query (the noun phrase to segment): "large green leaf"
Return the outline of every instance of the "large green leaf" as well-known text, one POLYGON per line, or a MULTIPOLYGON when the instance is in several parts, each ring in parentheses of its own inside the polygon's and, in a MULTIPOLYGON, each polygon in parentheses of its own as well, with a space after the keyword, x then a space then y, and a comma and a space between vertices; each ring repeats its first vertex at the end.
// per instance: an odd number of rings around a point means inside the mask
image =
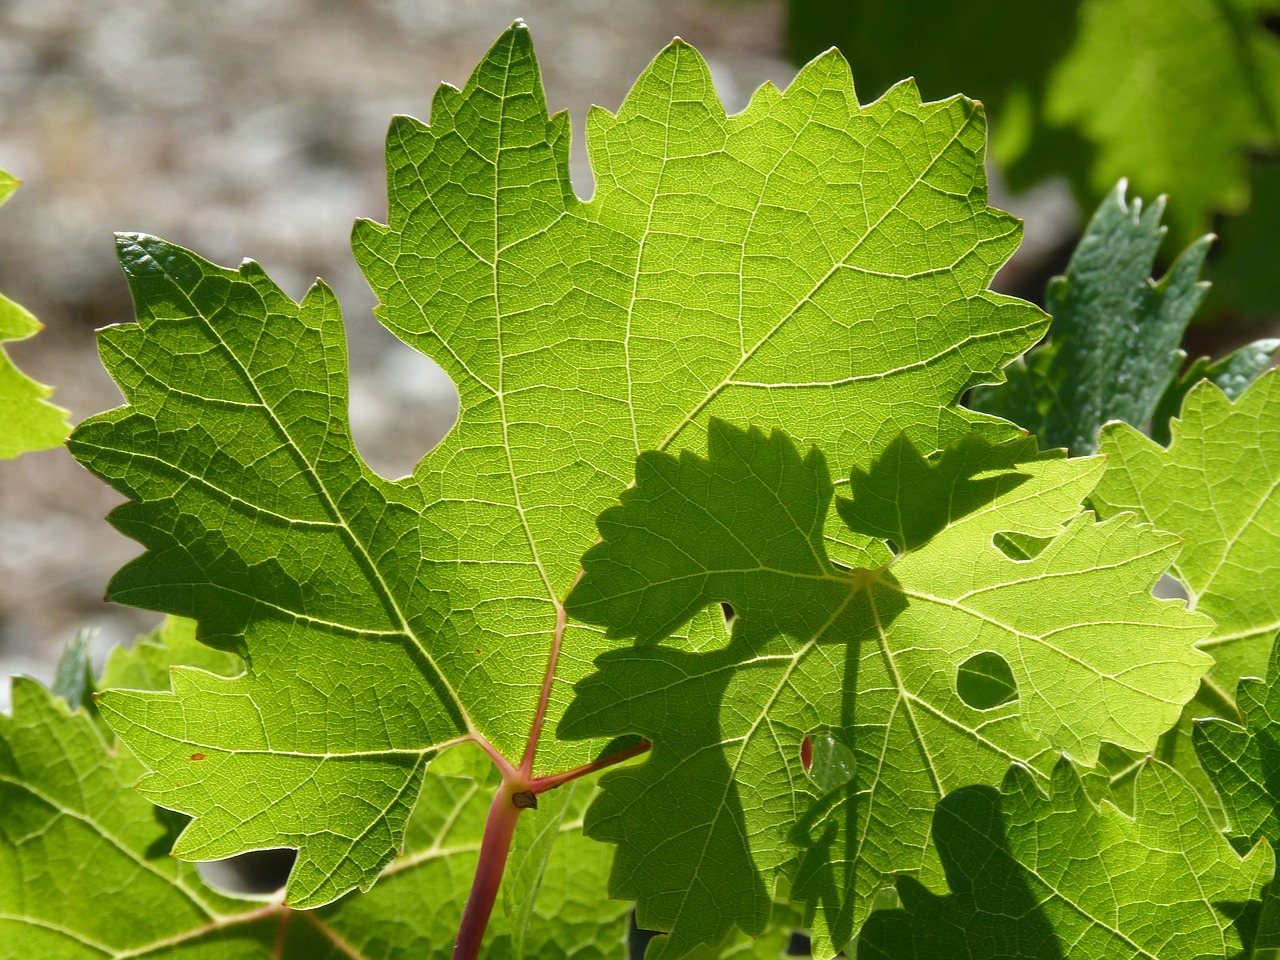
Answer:
MULTIPOLYGON (((84 711, 71 713, 36 682, 15 678, 13 716, 0 715, 0 959, 9 960, 148 957, 193 960, 401 960, 449 956, 476 860, 495 776, 491 765, 475 751, 454 751, 428 773, 399 858, 384 869, 378 888, 313 911, 292 911, 276 898, 231 898, 207 886, 195 868, 167 855, 181 820, 143 800, 131 786, 143 767, 99 730, 84 711)), ((537 852, 539 882, 516 912, 494 916, 484 955, 502 958, 622 957, 628 905, 602 900, 610 861, 607 850, 581 835, 581 818, 590 789, 565 790, 555 812, 536 811, 522 826, 558 841, 537 852)), ((113 653, 101 683, 167 684, 169 667, 182 660, 234 674, 235 659, 195 643, 190 623, 171 620, 154 635, 113 653)))
POLYGON ((605 775, 602 795, 587 816, 587 834, 619 845, 612 891, 636 899, 640 924, 670 933, 649 956, 679 957, 698 943, 717 943, 735 925, 752 934, 764 928, 778 872, 793 872, 795 896, 808 904, 820 956, 851 939, 895 871, 939 878, 928 840, 930 813, 941 796, 965 784, 999 781, 1012 758, 1043 768, 1056 748, 1092 764, 1103 740, 1148 750, 1192 695, 1210 659, 1192 647, 1210 631, 1208 619, 1151 596, 1150 588, 1177 550, 1177 541, 1128 515, 1100 524, 1079 506, 1101 473, 1101 462, 1036 453, 1034 441, 961 443, 925 465, 899 446, 851 483, 856 500, 839 506, 852 529, 892 535, 898 554, 872 540, 856 570, 835 565, 825 554, 823 530, 833 489, 821 454, 800 455, 786 437, 715 424, 708 457, 647 453, 638 460, 636 484, 600 520, 601 542, 584 557, 585 576, 568 600, 570 612, 638 645, 602 655, 560 728, 568 736, 642 735, 654 744, 646 764, 605 775), (802 770, 801 742, 816 732, 830 737, 846 758, 820 788, 802 770), (700 650, 661 642, 693 618, 704 639, 700 650), (735 612, 731 637, 710 630, 723 602, 735 612), (1001 549, 1001 535, 1037 549, 1033 556, 1001 549))
POLYGON ((1208 286, 1198 276, 1213 237, 1203 237, 1185 250, 1158 284, 1151 279, 1155 259, 1166 230, 1160 223, 1165 204, 1162 197, 1144 211, 1140 199, 1125 203, 1123 180, 1097 209, 1073 254, 1066 274, 1049 282, 1046 305, 1053 318, 1049 341, 1009 367, 1006 384, 976 389, 971 402, 978 409, 1012 420, 1037 436, 1044 447, 1066 446, 1076 456, 1095 452, 1099 428, 1112 418, 1146 428, 1185 356, 1177 346, 1208 286))
POLYGON ((1032 306, 988 291, 989 280, 1018 243, 1018 223, 986 206, 981 108, 961 98, 925 105, 908 82, 867 107, 856 102, 846 62, 830 53, 804 69, 785 93, 766 85, 741 115, 726 117, 702 58, 680 41, 660 53, 615 115, 596 109, 587 124, 597 189, 590 203, 574 197, 567 177, 568 119, 548 116, 527 30, 517 24, 496 43, 463 90, 441 87, 428 125, 397 118, 388 136, 389 226, 359 223, 353 243, 391 330, 441 363, 458 385, 462 408, 456 428, 407 478, 388 482, 363 465, 348 433, 343 325, 331 293, 320 284, 296 305, 252 263, 227 271, 153 237, 123 236, 119 249, 140 322, 104 331, 101 352, 130 405, 85 422, 71 440, 76 456, 130 499, 111 520, 148 550, 112 580, 111 598, 197 618, 203 640, 247 655, 247 674, 231 680, 176 669, 171 693, 106 693, 101 711, 152 772, 139 786, 146 797, 195 817, 174 850, 182 858, 217 857, 260 846, 299 847, 288 902, 315 906, 372 883, 397 850, 428 763, 445 746, 476 741, 506 770, 551 775, 595 758, 605 743, 565 744, 550 736, 577 681, 607 644, 599 630, 565 622, 560 605, 595 534, 594 518, 627 483, 639 450, 675 445, 699 448, 709 417, 779 424, 846 461, 864 463, 900 433, 928 452, 974 428, 1005 436, 1011 427, 957 406, 964 389, 988 380, 1043 333, 1046 318, 1032 306), (545 728, 540 700, 552 670, 545 728))
POLYGON ((858 957, 873 960, 1012 960, 1078 957, 1096 960, 1219 958, 1240 957, 1244 939, 1238 921, 1272 874, 1275 855, 1265 843, 1242 859, 1232 850, 1194 790, 1171 768, 1149 762, 1137 777, 1135 815, 1131 818, 1109 804, 1094 807, 1069 761, 1063 759, 1055 769, 1048 798, 1025 769, 1013 766, 999 791, 989 787, 966 787, 946 797, 936 809, 933 832, 953 893, 935 896, 908 877, 897 881, 903 909, 874 913, 858 943, 858 957))
MULTIPOLYGON (((11 458, 23 452, 55 447, 64 440, 69 430, 64 411, 49 404, 44 400, 53 393, 51 389, 35 382, 18 370, 4 351, 0 349, 0 414, 3 424, 0 434, 0 458, 11 458)), ((41 325, 27 310, 0 294, 0 342, 26 339, 41 329, 41 325)), ((20 182, 0 169, 0 205, 5 204, 20 182)))
POLYGON ((1216 659, 1197 710, 1236 716, 1232 698, 1239 678, 1263 673, 1280 621, 1280 596, 1274 588, 1280 557, 1280 372, 1266 373, 1234 401, 1207 380, 1189 391, 1179 419, 1170 422, 1172 440, 1167 450, 1125 424, 1111 424, 1102 431, 1099 450, 1108 455, 1107 468, 1091 500, 1105 517, 1129 510, 1184 540, 1171 571, 1185 586, 1191 607, 1214 618, 1215 630, 1198 645, 1216 659))

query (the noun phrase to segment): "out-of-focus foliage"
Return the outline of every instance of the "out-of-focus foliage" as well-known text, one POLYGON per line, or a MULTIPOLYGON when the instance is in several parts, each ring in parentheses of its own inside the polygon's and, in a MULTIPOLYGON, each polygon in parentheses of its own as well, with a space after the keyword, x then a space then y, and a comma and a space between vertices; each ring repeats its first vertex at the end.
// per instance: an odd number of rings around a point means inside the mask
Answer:
MULTIPOLYGON (((851 61, 860 95, 873 96, 906 75, 915 75, 925 97, 960 91, 985 103, 993 118, 993 151, 1017 190, 1053 174, 1069 178, 1084 209, 1093 208, 1120 177, 1128 177, 1137 194, 1171 196, 1170 225, 1180 247, 1212 227, 1215 214, 1241 215, 1250 205, 1249 155, 1280 149, 1280 41, 1266 19, 1280 13, 1276 0, 1065 0, 1058 2, 975 0, 790 0, 788 28, 792 57, 801 63, 831 45, 838 46, 851 61)), ((1250 313, 1280 313, 1280 272, 1259 260, 1280 248, 1280 218, 1264 214, 1278 203, 1274 169, 1262 164, 1255 189, 1264 209, 1239 228, 1240 237, 1222 271, 1225 286, 1219 301, 1250 313)))

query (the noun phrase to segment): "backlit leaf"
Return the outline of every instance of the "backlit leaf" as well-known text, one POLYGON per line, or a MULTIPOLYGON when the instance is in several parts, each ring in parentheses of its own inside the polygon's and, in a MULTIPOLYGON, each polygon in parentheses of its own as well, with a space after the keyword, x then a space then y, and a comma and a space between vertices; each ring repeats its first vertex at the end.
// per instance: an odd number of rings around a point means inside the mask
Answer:
POLYGON ((902 536, 909 548, 893 556, 883 543, 868 548, 866 567, 848 570, 827 558, 822 533, 833 491, 824 460, 815 450, 802 458, 787 437, 712 424, 709 458, 649 453, 638 459, 636 485, 599 519, 602 541, 584 557, 585 576, 569 599, 569 612, 637 645, 602 655, 560 728, 568 736, 642 735, 654 745, 645 764, 605 775, 602 795, 587 816, 587 834, 618 845, 612 892, 636 899, 639 922, 670 933, 648 956, 681 957, 697 943, 718 943, 735 925, 751 934, 764 929, 779 872, 793 874, 793 895, 808 904, 818 955, 827 956, 856 934, 879 892, 898 871, 941 877, 927 838, 932 807, 948 792, 967 784, 999 781, 1013 758, 1046 773, 1055 749, 1092 765, 1103 740, 1146 750, 1175 721, 1210 660, 1192 646, 1212 628, 1207 619, 1152 596, 1149 589, 1177 550, 1177 540, 1125 515, 1101 524, 1079 506, 1098 478, 1102 463, 1037 453, 1031 439, 995 446, 973 441, 945 450, 923 483, 905 453, 890 449, 891 466, 878 483, 856 475, 841 517, 864 530, 892 531, 900 517, 934 502, 953 506, 928 537, 902 536), (843 745, 853 774, 825 792, 807 777, 801 763, 802 741, 817 732, 843 745), (731 637, 695 648, 665 638, 725 602, 736 612, 731 637), (1015 560, 993 542, 1000 532, 1049 541, 1033 558, 1015 560), (984 676, 976 691, 963 677, 978 659, 984 676))

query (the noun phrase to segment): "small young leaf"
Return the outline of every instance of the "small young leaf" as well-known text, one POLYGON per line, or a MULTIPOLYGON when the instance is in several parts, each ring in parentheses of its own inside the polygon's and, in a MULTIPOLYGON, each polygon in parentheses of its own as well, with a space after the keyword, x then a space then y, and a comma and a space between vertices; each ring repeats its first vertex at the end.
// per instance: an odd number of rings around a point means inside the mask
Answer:
POLYGON ((1184 357, 1177 346, 1208 285, 1197 279, 1212 237, 1203 237, 1185 250, 1158 284, 1150 279, 1157 251, 1166 231, 1160 223, 1165 201, 1161 197, 1144 212, 1140 198, 1125 203, 1123 180, 1096 210, 1072 257, 1066 275, 1052 280, 1047 291, 1048 308, 1053 317, 1049 341, 1009 367, 1007 384, 974 390, 973 406, 1014 421, 1038 437, 1042 447, 1065 447, 1078 456, 1095 451, 1098 431, 1107 420, 1118 419, 1141 428, 1146 427, 1184 357))
MULTIPOLYGON (((599 521, 602 540, 584 558, 585 576, 568 599, 570 613, 639 643, 601 656, 560 726, 561 735, 598 737, 637 733, 654 743, 646 763, 604 776, 602 796, 587 814, 587 834, 618 845, 613 892, 636 899, 640 925, 669 932, 650 955, 677 958, 699 944, 718 944, 735 925, 750 934, 765 928, 777 874, 794 871, 794 895, 807 903, 817 943, 825 952, 851 939, 895 871, 937 872, 926 838, 931 807, 947 792, 968 783, 999 780, 1011 756, 1042 766, 1051 747, 1092 763, 1103 739, 1148 749, 1194 692, 1209 659, 1191 646, 1210 631, 1209 621, 1149 592, 1177 548, 1176 540, 1126 516, 1100 525, 1079 508, 1101 471, 1099 461, 1069 461, 1022 442, 1019 457, 1003 446, 964 444, 965 469, 949 474, 964 503, 928 541, 894 556, 877 569, 844 570, 827 559, 822 531, 833 491, 823 458, 814 450, 802 458, 787 437, 712 423, 709 458, 648 453, 638 459, 635 485, 599 521), (969 705, 957 690, 957 672, 983 652, 997 653, 1011 669, 1018 696, 1001 704, 969 705), (824 796, 802 769, 800 744, 813 730, 825 730, 853 754, 852 778, 824 796), (736 612, 729 644, 699 651, 665 638, 706 607, 716 612, 727 602, 736 612), (1013 561, 992 544, 1000 530, 1052 540, 1035 558, 1013 561)), ((906 477, 898 466, 913 459, 892 452, 894 468, 869 474, 906 477)), ((865 510, 886 516, 882 486, 865 510)), ((912 486, 895 492, 903 513, 913 505, 912 486)), ((855 500, 843 514, 856 517, 864 507, 855 500)))
POLYGON ((965 787, 943 798, 934 814, 933 833, 952 893, 936 897, 909 876, 897 880, 902 909, 873 913, 858 942, 857 957, 875 960, 942 960, 1088 957, 1092 960, 1121 960, 1138 956, 1155 960, 1241 956, 1242 938, 1234 923, 1272 875, 1274 855, 1265 843, 1241 859, 1222 836, 1193 789, 1174 770, 1150 761, 1138 776, 1134 818, 1107 803, 1095 808, 1070 762, 1063 758, 1054 770, 1049 797, 1043 795, 1029 771, 1014 765, 999 791, 989 787, 965 787))
POLYGON ((63 699, 72 710, 82 706, 93 710, 94 683, 89 656, 92 634, 88 631, 80 631, 69 642, 58 663, 51 691, 54 696, 63 699))

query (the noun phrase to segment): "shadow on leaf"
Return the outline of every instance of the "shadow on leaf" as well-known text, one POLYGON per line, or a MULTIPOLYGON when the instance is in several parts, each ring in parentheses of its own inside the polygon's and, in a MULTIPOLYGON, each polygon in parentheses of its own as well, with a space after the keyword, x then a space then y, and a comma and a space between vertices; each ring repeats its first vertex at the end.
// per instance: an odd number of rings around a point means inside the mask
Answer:
POLYGON ((919 549, 948 525, 977 510, 1025 482, 1030 477, 1016 471, 1019 464, 1037 458, 1036 441, 1027 437, 996 445, 976 435, 968 435, 933 458, 925 458, 904 434, 893 441, 866 473, 855 466, 850 479, 851 500, 837 499, 837 512, 852 531, 888 541, 896 553, 919 549))

